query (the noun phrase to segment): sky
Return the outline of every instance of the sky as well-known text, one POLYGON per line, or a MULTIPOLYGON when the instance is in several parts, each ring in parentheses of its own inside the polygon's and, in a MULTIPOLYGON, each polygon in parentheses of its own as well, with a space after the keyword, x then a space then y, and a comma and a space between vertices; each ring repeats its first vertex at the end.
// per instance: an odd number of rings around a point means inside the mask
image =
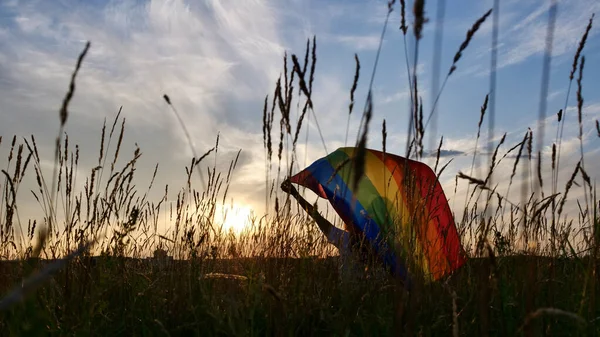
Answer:
MULTIPOLYGON (((121 106, 126 125, 121 157, 130 159, 137 143, 143 153, 136 176, 140 186, 148 186, 157 162, 160 166, 155 185, 182 187, 192 154, 183 131, 162 96, 167 93, 189 131, 198 154, 211 148, 219 134, 218 169, 226 170, 240 148, 242 152, 229 194, 237 206, 265 212, 265 157, 262 139, 262 108, 265 96, 271 94, 282 71, 284 53, 303 55, 307 38, 317 37, 317 61, 313 99, 314 111, 308 122, 308 137, 304 129, 297 151, 304 167, 344 144, 350 92, 355 66, 354 53, 360 58, 361 70, 355 109, 350 122, 350 141, 355 140, 387 11, 387 1, 246 0, 242 1, 126 0, 122 1, 30 0, 5 0, 0 5, 0 135, 5 139, 0 146, 0 167, 6 167, 9 138, 35 135, 46 169, 52 166, 54 140, 59 129, 58 112, 79 53, 90 40, 91 47, 79 74, 66 128, 71 144, 80 144, 82 177, 96 166, 103 120, 111 124, 121 106), (324 134, 320 139, 314 116, 324 134)), ((520 141, 529 126, 536 136, 549 1, 533 0, 500 0, 494 145, 505 131, 508 135, 501 154, 520 141)), ((444 136, 442 164, 454 158, 440 179, 452 206, 462 205, 467 184, 461 183, 455 193, 455 177, 459 171, 470 173, 480 108, 490 87, 491 16, 480 28, 450 76, 437 105, 437 133, 431 145, 426 135, 426 149, 436 149, 440 135, 444 136)), ((557 130, 556 113, 567 104, 559 186, 563 187, 580 157, 576 105, 576 82, 567 98, 570 70, 576 48, 592 13, 600 11, 600 2, 591 0, 559 1, 547 99, 544 152, 547 156, 557 130)), ((390 17, 372 87, 374 109, 368 147, 381 148, 380 126, 384 118, 388 129, 387 152, 404 154, 410 101, 403 36, 400 30, 400 11, 397 3, 390 17)), ((583 54, 586 58, 583 79, 583 145, 586 169, 593 181, 597 180, 600 167, 599 139, 594 124, 600 117, 600 83, 595 79, 600 72, 600 41, 597 22, 590 32, 583 54)), ((439 57, 442 76, 446 74, 459 47, 471 25, 494 5, 492 0, 446 4, 443 25, 443 40, 439 57)), ((426 1, 425 14, 428 18, 419 47, 417 70, 425 111, 431 111, 434 73, 434 42, 438 1, 426 1)), ((40 206, 26 189, 35 182, 32 174, 19 195, 19 213, 23 218, 39 216, 40 206)), ((410 26, 406 40, 411 67, 416 43, 412 35, 412 1, 407 2, 407 21, 410 26)), ((504 190, 514 158, 507 158, 498 172, 499 190, 504 190)), ((487 118, 483 125, 479 152, 486 150, 487 118)), ((153 196, 159 200, 165 189, 155 188, 153 196)), ((476 168, 472 174, 483 178, 486 171, 476 168)), ((550 177, 549 162, 544 162, 544 176, 550 177)), ((581 196, 582 188, 575 188, 570 195, 581 196)), ((422 158, 431 165, 435 158, 422 158)), ((479 162, 487 168, 487 158, 479 162)))

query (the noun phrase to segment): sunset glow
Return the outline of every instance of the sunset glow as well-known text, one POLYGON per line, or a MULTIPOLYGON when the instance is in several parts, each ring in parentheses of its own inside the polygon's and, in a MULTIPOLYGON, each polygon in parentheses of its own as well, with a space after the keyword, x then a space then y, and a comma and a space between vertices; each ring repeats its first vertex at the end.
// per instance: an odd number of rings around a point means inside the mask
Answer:
POLYGON ((220 215, 221 215, 220 219, 223 226, 223 231, 228 231, 231 229, 237 234, 241 233, 250 223, 250 218, 252 214, 252 210, 249 206, 243 205, 238 205, 234 204, 232 205, 224 205, 221 210, 220 215))

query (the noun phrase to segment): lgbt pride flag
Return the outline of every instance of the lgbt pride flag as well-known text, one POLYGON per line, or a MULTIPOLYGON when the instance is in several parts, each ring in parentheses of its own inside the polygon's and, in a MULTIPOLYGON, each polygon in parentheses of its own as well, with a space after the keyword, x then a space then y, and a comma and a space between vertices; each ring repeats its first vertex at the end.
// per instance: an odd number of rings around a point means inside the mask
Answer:
POLYGON ((352 189, 355 175, 353 159, 357 149, 352 147, 338 149, 327 156, 319 159, 305 169, 290 178, 291 182, 307 187, 321 197, 327 199, 344 222, 348 231, 361 232, 372 246, 386 266, 397 276, 407 282, 417 273, 421 273, 427 281, 435 281, 451 273, 464 264, 466 259, 447 200, 434 172, 426 164, 376 150, 366 149, 365 168, 356 190, 352 189))

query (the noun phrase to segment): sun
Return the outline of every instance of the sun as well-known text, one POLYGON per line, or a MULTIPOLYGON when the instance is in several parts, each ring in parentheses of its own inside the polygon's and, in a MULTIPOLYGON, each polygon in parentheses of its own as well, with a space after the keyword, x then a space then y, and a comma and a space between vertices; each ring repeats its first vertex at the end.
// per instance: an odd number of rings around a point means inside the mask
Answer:
POLYGON ((236 204, 232 205, 223 205, 221 213, 221 218, 223 226, 223 230, 228 231, 231 229, 238 234, 242 232, 246 228, 250 222, 250 218, 252 214, 252 208, 245 205, 236 204))

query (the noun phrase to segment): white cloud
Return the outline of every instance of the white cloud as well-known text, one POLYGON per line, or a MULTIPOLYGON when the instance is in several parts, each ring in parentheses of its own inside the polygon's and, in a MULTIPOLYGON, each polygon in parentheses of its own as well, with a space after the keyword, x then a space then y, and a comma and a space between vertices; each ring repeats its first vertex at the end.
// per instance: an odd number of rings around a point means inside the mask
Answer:
POLYGON ((371 35, 357 36, 348 35, 344 36, 336 36, 335 40, 345 45, 350 48, 358 51, 363 50, 374 50, 378 48, 380 41, 380 36, 376 35, 371 35))
MULTIPOLYGON (((89 7, 85 4, 71 4, 68 10, 45 3, 37 6, 21 3, 11 10, 16 12, 15 27, 6 33, 9 43, 0 45, 0 70, 8 72, 3 76, 1 97, 7 112, 0 127, 0 134, 24 136, 35 134, 42 157, 51 158, 52 141, 58 129, 58 107, 65 93, 78 54, 88 39, 93 43, 80 72, 67 126, 71 142, 79 144, 82 151, 82 172, 93 166, 99 146, 99 133, 103 118, 112 119, 121 104, 127 124, 122 153, 127 156, 134 143, 140 144, 143 155, 142 162, 152 168, 156 162, 161 163, 157 184, 167 183, 175 187, 182 186, 184 169, 191 155, 185 138, 176 120, 162 99, 163 94, 168 94, 181 115, 200 154, 213 145, 217 132, 221 131, 221 151, 243 148, 253 161, 239 167, 239 176, 245 183, 232 188, 240 199, 250 200, 263 174, 255 174, 262 153, 259 135, 241 130, 250 128, 260 132, 261 98, 271 90, 281 68, 284 44, 281 33, 286 14, 280 5, 268 1, 236 2, 211 1, 204 4, 179 0, 141 2, 137 1, 111 2, 104 7, 89 7)), ((151 170, 139 170, 140 181, 150 178, 151 170)))
POLYGON ((410 99, 410 92, 407 90, 400 90, 393 94, 382 97, 381 102, 383 104, 395 103, 396 102, 405 100, 410 99))

